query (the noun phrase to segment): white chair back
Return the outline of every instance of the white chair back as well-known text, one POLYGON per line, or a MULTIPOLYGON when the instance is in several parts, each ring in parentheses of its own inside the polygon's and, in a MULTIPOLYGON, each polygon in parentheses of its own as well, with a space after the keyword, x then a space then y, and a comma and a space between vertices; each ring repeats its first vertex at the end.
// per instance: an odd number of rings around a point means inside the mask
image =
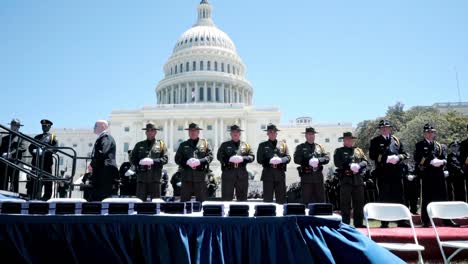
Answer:
POLYGON ((427 207, 427 211, 430 218, 450 219, 454 219, 468 217, 468 204, 464 202, 430 202, 427 207))
POLYGON ((367 218, 372 219, 384 221, 410 220, 412 219, 411 213, 407 207, 401 204, 387 203, 367 203, 364 208, 364 213, 367 218))

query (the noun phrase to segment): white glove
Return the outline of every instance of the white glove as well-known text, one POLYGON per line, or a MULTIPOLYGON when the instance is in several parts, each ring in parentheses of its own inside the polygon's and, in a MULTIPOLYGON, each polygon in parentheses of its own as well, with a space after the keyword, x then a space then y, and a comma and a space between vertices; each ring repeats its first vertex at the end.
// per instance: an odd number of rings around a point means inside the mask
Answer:
POLYGON ((392 156, 388 156, 387 159, 387 163, 395 164, 399 162, 400 159, 399 158, 397 155, 390 155, 392 156))
POLYGON ((127 177, 134 175, 135 173, 133 170, 129 169, 125 172, 124 176, 125 175, 127 177))
POLYGON ((242 156, 236 155, 232 156, 231 156, 229 160, 229 162, 233 163, 238 164, 243 162, 243 160, 242 156))
POLYGON ((270 159, 270 164, 277 165, 282 163, 282 159, 278 157, 274 157, 270 159))
POLYGON ((437 158, 433 158, 435 159, 431 160, 430 164, 435 167, 439 167, 443 165, 444 163, 444 161, 437 158))
POLYGON ((407 175, 407 179, 410 181, 413 181, 416 176, 414 175, 407 175))
POLYGON ((444 177, 446 178, 450 176, 449 172, 446 170, 444 170, 444 177))
POLYGON ((318 167, 319 161, 318 159, 314 157, 315 158, 311 158, 309 161, 309 164, 310 166, 315 168, 318 167))
POLYGON ((6 152, 2 154, 2 157, 6 159, 10 159, 11 158, 11 154, 12 153, 6 152))
POLYGON ((139 165, 150 166, 151 166, 155 163, 154 162, 152 159, 148 158, 145 158, 141 160, 140 159, 139 165))
POLYGON ((181 182, 177 182, 176 185, 176 186, 181 187, 181 182))
POLYGON ((195 168, 201 164, 199 160, 194 158, 192 158, 188 160, 186 164, 192 168, 195 168))
POLYGON ((354 173, 358 173, 360 169, 360 165, 356 163, 351 163, 350 168, 354 173))

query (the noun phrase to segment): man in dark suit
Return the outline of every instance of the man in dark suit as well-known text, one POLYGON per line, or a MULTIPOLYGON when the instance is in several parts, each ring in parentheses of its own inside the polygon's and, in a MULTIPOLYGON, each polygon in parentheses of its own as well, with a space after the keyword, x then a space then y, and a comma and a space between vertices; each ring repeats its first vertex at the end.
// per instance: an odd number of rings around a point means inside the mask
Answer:
MULTIPOLYGON (((49 151, 39 148, 34 144, 29 144, 29 153, 31 154, 32 158, 31 164, 33 168, 37 168, 46 172, 52 174, 53 162, 53 152, 49 151)), ((26 185, 28 197, 32 198, 41 197, 42 192, 42 185, 44 187, 44 193, 41 199, 46 201, 51 198, 52 194, 52 181, 44 181, 40 187, 39 181, 32 178, 28 180, 26 185)), ((53 147, 57 146, 57 140, 55 134, 49 133, 50 129, 53 124, 50 120, 44 119, 40 121, 42 128, 43 133, 35 136, 34 138, 45 145, 53 147)))
POLYGON ((91 196, 91 200, 96 201, 100 201, 112 195, 114 179, 118 178, 118 171, 115 158, 116 150, 116 145, 113 137, 108 132, 108 123, 104 120, 97 120, 94 127, 94 132, 98 137, 94 145, 91 158, 91 162, 88 167, 88 171, 92 173, 91 182, 93 188, 91 196))
MULTIPOLYGON (((0 148, 0 156, 5 159, 11 162, 18 164, 18 160, 21 160, 23 154, 26 150, 26 147, 24 141, 13 133, 3 136, 1 141, 0 148)), ((0 163, 0 190, 9 190, 14 192, 18 192, 18 187, 19 171, 10 166, 6 166, 4 163, 0 163), (8 181, 11 185, 8 189, 8 181)), ((19 119, 13 119, 10 123, 10 128, 11 130, 19 133, 19 129, 22 125, 19 119)))

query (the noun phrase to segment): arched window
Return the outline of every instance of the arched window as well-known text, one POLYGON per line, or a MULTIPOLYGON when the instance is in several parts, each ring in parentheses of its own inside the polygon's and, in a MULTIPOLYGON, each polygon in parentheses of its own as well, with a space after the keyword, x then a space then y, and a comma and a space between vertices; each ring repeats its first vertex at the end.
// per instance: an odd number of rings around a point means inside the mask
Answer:
POLYGON ((227 73, 230 73, 230 64, 228 64, 227 67, 227 73))
POLYGON ((180 73, 184 72, 183 71, 183 64, 181 62, 180 67, 180 73))
POLYGON ((207 70, 210 71, 211 69, 211 61, 208 61, 207 64, 207 70))
POLYGON ((175 74, 179 73, 178 72, 178 68, 177 65, 173 68, 175 68, 175 74))
POLYGON ((216 61, 214 63, 214 71, 218 71, 218 65, 216 61))
POLYGON ((200 61, 200 71, 203 71, 204 69, 204 65, 203 61, 200 61))
POLYGON ((221 63, 221 71, 224 72, 224 63, 221 63))
POLYGON ((194 61, 193 60, 192 71, 196 71, 196 62, 194 61))
POLYGON ((189 65, 190 67, 189 62, 187 62, 186 65, 186 72, 190 71, 189 70, 189 65))

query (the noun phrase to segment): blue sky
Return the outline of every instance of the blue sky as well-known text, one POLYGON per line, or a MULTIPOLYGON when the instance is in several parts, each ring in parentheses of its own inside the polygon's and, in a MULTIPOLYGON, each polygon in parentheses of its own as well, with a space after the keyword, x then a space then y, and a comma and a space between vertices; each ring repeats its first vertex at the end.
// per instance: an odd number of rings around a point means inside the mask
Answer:
MULTIPOLYGON (((233 39, 240 55, 247 67, 247 77, 254 86, 254 106, 279 106, 283 123, 298 116, 311 116, 316 123, 348 121, 353 123, 383 115, 388 106, 400 101, 408 107, 416 105, 430 105, 436 102, 458 101, 454 67, 458 70, 462 102, 468 100, 468 0, 439 1, 433 0, 410 1, 340 0, 292 0, 286 1, 212 0, 214 22, 233 39)), ((25 123, 24 132, 40 132, 39 119, 46 118, 53 120, 56 127, 91 128, 95 119, 108 117, 112 109, 135 109, 157 103, 154 89, 163 76, 162 67, 169 56, 178 37, 195 23, 198 0, 142 0, 138 1, 100 0, 63 1, 59 0, 5 0, 0 2, 0 74, 1 100, 0 123, 5 124, 13 117, 19 117, 25 123)))

